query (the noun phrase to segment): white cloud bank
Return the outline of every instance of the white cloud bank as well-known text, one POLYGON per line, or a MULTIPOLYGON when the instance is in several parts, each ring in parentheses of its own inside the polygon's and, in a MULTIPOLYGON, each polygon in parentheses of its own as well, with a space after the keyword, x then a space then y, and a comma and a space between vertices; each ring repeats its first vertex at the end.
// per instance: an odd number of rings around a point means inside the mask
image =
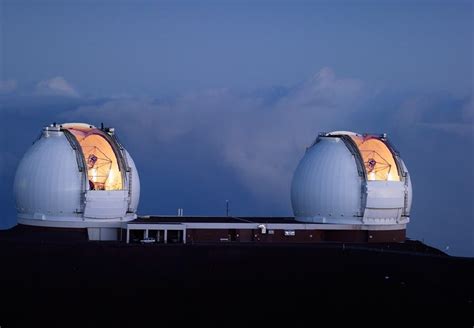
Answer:
POLYGON ((364 86, 360 80, 336 77, 332 69, 325 68, 306 81, 289 90, 286 94, 268 104, 268 99, 258 95, 238 95, 226 89, 211 90, 181 96, 171 102, 163 103, 157 102, 152 99, 124 99, 112 100, 98 106, 82 106, 74 112, 65 114, 65 120, 103 121, 109 125, 120 127, 120 133, 128 136, 127 140, 132 140, 134 151, 148 152, 151 158, 159 158, 160 147, 175 143, 184 149, 190 140, 199 140, 199 146, 234 170, 249 191, 266 198, 273 198, 277 201, 288 201, 288 192, 293 170, 304 152, 306 146, 312 142, 319 132, 330 128, 339 129, 348 129, 347 122, 344 118, 354 111, 364 97, 364 86))
POLYGON ((61 76, 57 76, 49 79, 38 82, 35 89, 35 94, 41 95, 56 96, 75 97, 79 97, 78 91, 67 81, 61 76))
MULTIPOLYGON (((363 84, 360 80, 338 77, 330 68, 324 68, 309 79, 291 88, 278 88, 242 95, 226 89, 216 89, 182 95, 169 100, 131 98, 90 100, 70 98, 71 105, 56 111, 24 110, 10 109, 10 123, 4 124, 13 131, 18 124, 30 124, 32 131, 46 120, 59 122, 81 121, 117 127, 118 135, 136 160, 140 170, 162 176, 170 172, 155 171, 159 162, 165 165, 180 164, 176 171, 188 169, 192 175, 199 175, 202 182, 216 174, 204 166, 225 168, 225 173, 236 177, 249 193, 253 194, 252 209, 264 208, 266 213, 291 213, 289 190, 292 174, 305 149, 321 131, 340 130, 356 130, 360 132, 387 132, 401 152, 415 181, 415 203, 412 222, 409 227, 410 238, 422 238, 438 246, 450 245, 452 254, 472 256, 472 202, 471 198, 473 157, 467 150, 473 149, 474 108, 471 94, 462 100, 443 94, 394 95, 374 92, 374 88, 363 84), (433 227, 444 226, 442 233, 433 227), (443 188, 431 188, 434 183, 443 188), (76 107, 79 101, 85 105, 76 107), (439 174, 440 170, 449 174, 439 174)), ((169 188, 170 197, 179 198, 186 192, 188 197, 201 189, 184 183, 182 188, 169 188)), ((149 188, 142 202, 155 202, 155 179, 142 186, 149 188)), ((7 157, 3 154, 4 163, 10 163, 4 172, 11 175, 19 155, 7 157)), ((0 147, 15 155, 15 150, 7 138, 0 139, 0 147)), ((33 97, 35 108, 47 109, 53 107, 33 97)), ((211 202, 202 197, 203 208, 211 208, 211 202)), ((58 99, 54 97, 46 97, 45 101, 54 104, 58 99)), ((163 178, 162 183, 168 186, 170 182, 163 178)), ((242 188, 236 186, 235 191, 240 193, 242 188)), ((62 107, 64 99, 59 99, 62 107)))

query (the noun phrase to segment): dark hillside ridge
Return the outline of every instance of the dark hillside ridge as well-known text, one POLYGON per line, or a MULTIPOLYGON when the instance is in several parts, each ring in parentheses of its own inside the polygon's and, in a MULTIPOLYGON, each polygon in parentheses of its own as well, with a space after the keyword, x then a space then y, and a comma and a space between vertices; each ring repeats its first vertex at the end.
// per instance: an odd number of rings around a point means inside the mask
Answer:
MULTIPOLYGON (((279 311, 297 317, 306 311, 313 319, 315 314, 309 314, 321 305, 334 309, 359 307, 369 311, 375 307, 404 311, 422 306, 437 309, 455 308, 459 319, 470 320, 474 297, 474 259, 449 256, 418 241, 409 240, 404 243, 343 243, 291 244, 277 243, 269 244, 247 243, 205 244, 161 244, 147 245, 118 242, 88 242, 84 231, 50 230, 33 238, 29 227, 17 227, 8 231, 0 231, 0 289, 6 302, 0 309, 0 317, 27 320, 23 324, 28 326, 38 318, 52 320, 72 311, 82 326, 90 326, 86 314, 90 311, 102 317, 104 306, 111 305, 115 308, 114 320, 120 320, 120 308, 126 307, 125 313, 136 312, 135 318, 125 322, 127 326, 140 326, 138 318, 153 321, 154 315, 166 313, 164 320, 178 319, 184 311, 193 317, 205 314, 213 316, 226 315, 227 319, 240 311, 249 311, 249 316, 260 316, 258 311, 279 311), (40 311, 34 316, 24 316, 25 311, 40 311), (50 317, 52 308, 61 309, 56 316, 50 317)), ((269 317, 266 322, 277 321, 276 317, 269 317)))

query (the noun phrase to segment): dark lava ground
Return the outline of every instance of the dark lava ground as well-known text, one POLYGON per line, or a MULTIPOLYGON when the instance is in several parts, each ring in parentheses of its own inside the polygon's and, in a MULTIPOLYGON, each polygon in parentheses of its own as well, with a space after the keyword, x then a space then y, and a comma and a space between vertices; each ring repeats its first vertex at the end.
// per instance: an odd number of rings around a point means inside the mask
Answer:
POLYGON ((347 244, 335 243, 313 244, 249 244, 149 245, 62 240, 50 241, 19 238, 4 232, 0 234, 0 326, 47 326, 53 324, 67 327, 72 325, 85 326, 115 322, 128 326, 140 326, 140 322, 155 322, 157 326, 169 320, 175 323, 221 317, 231 322, 244 320, 247 324, 256 323, 249 318, 260 318, 269 325, 274 325, 285 319, 313 322, 329 311, 340 313, 334 318, 356 320, 386 313, 385 321, 389 322, 407 311, 432 318, 440 314, 455 313, 452 318, 461 319, 468 327, 472 327, 474 292, 474 259, 452 257, 416 241, 409 241, 403 244, 347 244), (348 316, 346 310, 358 309, 358 316, 348 316), (97 315, 104 321, 95 321, 97 315))

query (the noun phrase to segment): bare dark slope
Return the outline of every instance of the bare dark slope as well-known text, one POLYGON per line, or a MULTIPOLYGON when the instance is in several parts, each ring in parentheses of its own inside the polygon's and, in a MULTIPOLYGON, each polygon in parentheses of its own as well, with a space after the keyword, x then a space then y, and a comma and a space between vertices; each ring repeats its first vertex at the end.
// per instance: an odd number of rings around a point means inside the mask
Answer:
POLYGON ((72 310, 97 311, 108 307, 133 309, 143 311, 148 319, 157 311, 169 315, 176 312, 223 313, 249 311, 255 314, 267 308, 288 313, 297 313, 323 305, 335 308, 361 306, 369 308, 382 306, 393 310, 425 306, 437 308, 453 307, 466 316, 472 310, 474 265, 474 259, 450 257, 419 242, 412 241, 402 244, 343 244, 336 243, 307 245, 266 244, 172 245, 130 245, 115 243, 60 240, 55 241, 15 239, 12 234, 4 233, 0 235, 0 280, 2 295, 6 305, 1 307, 0 317, 30 320, 20 313, 32 311, 41 311, 36 316, 43 319, 51 308, 61 307, 60 315, 72 310))

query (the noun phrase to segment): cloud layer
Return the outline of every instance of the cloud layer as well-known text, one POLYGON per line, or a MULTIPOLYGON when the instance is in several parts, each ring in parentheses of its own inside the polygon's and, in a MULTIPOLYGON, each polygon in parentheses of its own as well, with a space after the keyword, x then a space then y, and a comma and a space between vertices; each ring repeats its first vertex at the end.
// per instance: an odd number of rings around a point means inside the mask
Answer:
POLYGON ((364 97, 364 87, 361 81, 354 79, 337 78, 331 69, 325 68, 306 81, 288 90, 286 94, 271 100, 254 94, 237 94, 225 89, 218 89, 184 95, 170 101, 162 102, 151 99, 126 99, 112 100, 97 106, 83 106, 72 112, 65 113, 63 119, 104 121, 115 126, 125 126, 125 133, 133 137, 135 131, 144 131, 134 143, 146 147, 152 152, 146 145, 153 145, 157 152, 168 143, 185 148, 188 140, 199 140, 197 147, 206 148, 206 153, 211 152, 221 161, 233 169, 250 193, 288 203, 287 192, 293 170, 307 145, 311 143, 319 131, 348 125, 342 124, 359 105, 364 97))
POLYGON ((35 89, 35 94, 39 95, 56 96, 75 97, 79 97, 78 91, 67 81, 61 76, 57 76, 49 79, 38 82, 35 89))
POLYGON ((444 94, 393 95, 386 91, 380 91, 358 79, 339 77, 329 68, 324 68, 304 81, 291 87, 278 87, 241 94, 228 89, 215 89, 189 93, 166 99, 126 97, 119 98, 85 99, 61 77, 39 82, 35 97, 6 98, 3 114, 4 134, 0 141, 0 174, 5 182, 0 189, 2 200, 14 211, 11 188, 15 168, 21 156, 36 136, 41 127, 52 122, 80 121, 116 127, 118 135, 134 158, 141 173, 142 183, 141 213, 163 213, 172 214, 177 207, 184 207, 187 214, 222 214, 225 199, 231 199, 232 214, 241 215, 291 215, 289 191, 292 174, 306 147, 311 144, 319 132, 335 130, 352 130, 360 132, 386 132, 400 151, 412 175, 414 184, 414 205, 408 235, 413 238, 423 239, 443 249, 450 244, 450 252, 460 255, 473 254, 473 208, 471 186, 474 179, 473 97, 457 98, 444 94), (17 126, 23 126, 22 133, 18 134, 17 126))

